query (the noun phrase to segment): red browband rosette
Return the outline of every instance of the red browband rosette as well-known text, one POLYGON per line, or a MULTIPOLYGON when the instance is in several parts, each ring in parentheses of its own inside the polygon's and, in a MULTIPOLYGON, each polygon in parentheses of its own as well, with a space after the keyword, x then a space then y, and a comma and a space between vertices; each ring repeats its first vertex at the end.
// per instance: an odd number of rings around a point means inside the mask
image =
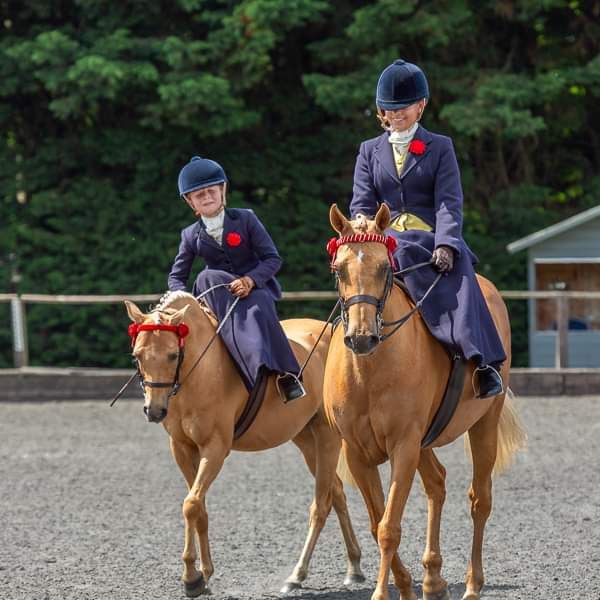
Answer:
POLYGON ((132 347, 134 347, 138 334, 142 331, 169 331, 175 333, 178 337, 179 347, 183 348, 184 344, 184 339, 189 333, 189 327, 184 323, 177 325, 153 324, 145 324, 131 323, 128 327, 128 333, 132 341, 132 347))
POLYGON ((335 261, 339 247, 344 244, 374 242, 384 244, 388 251, 388 258, 392 268, 395 268, 395 262, 393 257, 393 253, 397 246, 397 240, 392 236, 380 234, 366 233, 357 233, 337 238, 334 237, 330 239, 326 246, 328 254, 331 258, 331 262, 332 268, 335 261))

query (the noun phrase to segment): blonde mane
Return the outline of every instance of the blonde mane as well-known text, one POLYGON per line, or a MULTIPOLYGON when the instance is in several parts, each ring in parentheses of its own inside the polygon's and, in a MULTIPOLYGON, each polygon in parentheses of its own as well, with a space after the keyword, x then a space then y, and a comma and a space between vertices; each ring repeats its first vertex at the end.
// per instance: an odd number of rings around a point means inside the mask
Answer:
POLYGON ((196 300, 196 298, 191 294, 183 290, 177 290, 175 291, 168 291, 163 294, 160 299, 158 304, 154 307, 153 311, 163 311, 168 308, 169 308, 172 303, 179 299, 191 299, 196 300))
POLYGON ((202 299, 199 300, 190 293, 183 290, 177 290, 175 291, 166 291, 161 297, 158 304, 153 308, 152 313, 156 313, 157 317, 160 318, 160 312, 174 312, 174 310, 171 306, 174 302, 181 299, 196 301, 202 310, 209 318, 214 323, 219 323, 215 315, 206 302, 202 299))

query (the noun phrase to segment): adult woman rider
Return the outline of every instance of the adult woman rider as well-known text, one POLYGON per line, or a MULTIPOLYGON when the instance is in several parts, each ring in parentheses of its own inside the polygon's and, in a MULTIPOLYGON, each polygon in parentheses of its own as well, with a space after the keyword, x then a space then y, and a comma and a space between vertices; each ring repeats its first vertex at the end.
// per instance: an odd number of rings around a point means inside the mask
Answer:
MULTIPOLYGON (((394 236, 399 243, 394 255, 400 269, 433 258, 434 267, 445 274, 423 305, 421 312, 431 332, 453 354, 458 353, 475 362, 478 382, 476 393, 479 398, 492 397, 504 391, 499 367, 507 357, 477 281, 473 266, 478 261, 462 238, 463 198, 459 169, 451 139, 428 131, 419 124, 429 98, 429 88, 425 74, 418 66, 398 59, 383 70, 378 81, 376 93, 377 116, 386 132, 361 144, 355 167, 353 194, 350 209, 352 219, 361 214, 372 218, 381 202, 387 203, 392 215, 392 223, 386 233, 394 236)), ((427 267, 405 276, 405 282, 414 300, 421 299, 435 277, 435 269, 427 267)))
POLYGON ((281 297, 281 289, 275 277, 282 263, 274 243, 263 225, 252 210, 226 208, 226 190, 227 178, 222 167, 215 161, 195 156, 180 171, 178 179, 179 193, 195 213, 196 222, 182 230, 180 247, 168 277, 169 291, 185 290, 194 260, 198 256, 205 261, 205 269, 198 274, 191 292, 196 296, 214 286, 222 285, 207 294, 205 298, 218 319, 222 322, 237 295, 240 300, 221 330, 220 335, 233 359, 243 380, 249 390, 256 389, 260 380, 271 372, 278 373, 277 384, 287 402, 305 395, 304 388, 296 376, 299 366, 278 319, 274 302, 281 297))

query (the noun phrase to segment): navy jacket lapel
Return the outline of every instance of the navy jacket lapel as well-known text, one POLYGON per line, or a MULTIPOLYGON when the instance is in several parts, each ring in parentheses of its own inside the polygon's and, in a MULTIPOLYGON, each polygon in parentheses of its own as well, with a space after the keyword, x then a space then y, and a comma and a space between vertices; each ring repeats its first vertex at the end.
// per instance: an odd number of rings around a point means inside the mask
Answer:
POLYGON ((375 146, 374 151, 376 157, 385 170, 396 182, 400 183, 398 176, 391 145, 388 140, 389 134, 386 132, 380 136, 375 146))
POLYGON ((414 154, 409 151, 400 178, 402 181, 406 176, 428 153, 430 149, 429 146, 433 138, 430 133, 426 129, 419 125, 419 126, 412 140, 417 140, 422 141, 426 146, 423 154, 419 155, 414 154))
POLYGON ((238 221, 237 217, 231 212, 227 209, 225 209, 225 214, 223 226, 222 244, 224 249, 227 245, 227 236, 229 232, 235 231, 238 227, 238 221))

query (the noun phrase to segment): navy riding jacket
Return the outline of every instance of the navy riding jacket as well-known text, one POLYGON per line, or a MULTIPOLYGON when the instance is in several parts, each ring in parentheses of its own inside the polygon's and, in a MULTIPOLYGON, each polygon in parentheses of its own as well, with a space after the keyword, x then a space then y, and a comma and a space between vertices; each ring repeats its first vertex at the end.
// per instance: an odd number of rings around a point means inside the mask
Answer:
POLYGON ((226 208, 221 246, 206 231, 206 227, 201 219, 182 230, 179 249, 168 278, 168 288, 172 291, 186 289, 193 262, 197 256, 203 259, 207 269, 223 270, 238 276, 250 276, 258 288, 266 288, 276 301, 281 298, 281 288, 275 277, 283 262, 272 239, 261 222, 251 209, 242 209, 226 208))
POLYGON ((358 212, 370 217, 375 215, 381 202, 386 202, 394 217, 401 213, 410 213, 419 217, 433 228, 435 235, 435 246, 448 245, 459 255, 465 246, 462 236, 462 213, 463 197, 459 169, 451 139, 442 135, 434 134, 419 125, 413 139, 420 140, 425 143, 425 152, 420 155, 409 153, 406 158, 401 177, 398 176, 388 132, 361 144, 355 168, 353 195, 349 210, 353 219, 358 212))

